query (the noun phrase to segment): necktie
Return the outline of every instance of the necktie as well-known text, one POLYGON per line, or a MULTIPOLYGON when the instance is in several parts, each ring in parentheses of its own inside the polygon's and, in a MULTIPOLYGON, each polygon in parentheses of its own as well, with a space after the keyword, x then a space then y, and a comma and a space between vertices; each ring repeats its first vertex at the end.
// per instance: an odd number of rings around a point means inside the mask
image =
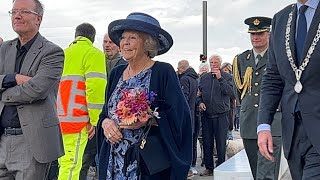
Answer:
POLYGON ((259 53, 256 57, 255 63, 257 66, 258 62, 262 59, 262 57, 259 53))
POLYGON ((305 12, 306 11, 308 7, 307 5, 304 5, 300 7, 299 11, 299 15, 297 31, 296 45, 297 61, 298 65, 300 65, 303 59, 302 55, 302 51, 304 46, 305 40, 307 33, 307 23, 306 19, 305 12))

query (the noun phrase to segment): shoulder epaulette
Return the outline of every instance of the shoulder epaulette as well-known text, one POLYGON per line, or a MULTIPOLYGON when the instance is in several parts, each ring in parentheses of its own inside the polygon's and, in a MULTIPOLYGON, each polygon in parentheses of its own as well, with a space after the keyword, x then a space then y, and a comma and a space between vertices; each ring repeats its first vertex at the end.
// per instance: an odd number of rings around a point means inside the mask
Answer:
POLYGON ((252 74, 253 70, 252 67, 247 67, 243 78, 241 77, 238 66, 238 56, 243 55, 247 56, 246 59, 248 59, 248 52, 251 50, 247 50, 239 55, 236 55, 233 61, 233 72, 235 85, 240 93, 241 93, 241 97, 240 97, 242 100, 246 93, 247 92, 251 93, 251 86, 252 74))
POLYGON ((239 56, 241 61, 243 58, 244 58, 248 60, 249 58, 250 60, 251 54, 251 50, 245 50, 245 51, 237 55, 238 58, 239 56))

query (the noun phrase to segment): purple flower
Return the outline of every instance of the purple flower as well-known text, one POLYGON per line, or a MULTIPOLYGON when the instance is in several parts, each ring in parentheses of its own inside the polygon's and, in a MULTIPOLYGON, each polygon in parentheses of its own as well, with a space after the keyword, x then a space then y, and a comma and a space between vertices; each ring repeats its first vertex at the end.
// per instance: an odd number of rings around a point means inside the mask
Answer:
POLYGON ((155 100, 155 96, 157 96, 157 94, 152 91, 151 90, 148 94, 148 98, 150 102, 153 102, 155 100))

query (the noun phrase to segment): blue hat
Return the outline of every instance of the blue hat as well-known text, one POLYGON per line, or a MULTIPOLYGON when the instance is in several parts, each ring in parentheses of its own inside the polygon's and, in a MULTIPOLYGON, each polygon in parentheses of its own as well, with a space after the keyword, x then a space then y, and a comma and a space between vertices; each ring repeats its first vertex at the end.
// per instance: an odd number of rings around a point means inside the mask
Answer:
POLYGON ((134 12, 129 14, 126 19, 124 19, 116 20, 110 23, 108 27, 108 34, 110 38, 113 42, 119 46, 120 42, 120 38, 122 37, 122 33, 126 30, 132 30, 146 33, 155 38, 159 41, 159 46, 157 55, 160 55, 165 53, 171 48, 173 44, 173 40, 170 34, 161 28, 161 27, 158 21, 153 17, 147 14, 142 13, 138 12, 134 12))

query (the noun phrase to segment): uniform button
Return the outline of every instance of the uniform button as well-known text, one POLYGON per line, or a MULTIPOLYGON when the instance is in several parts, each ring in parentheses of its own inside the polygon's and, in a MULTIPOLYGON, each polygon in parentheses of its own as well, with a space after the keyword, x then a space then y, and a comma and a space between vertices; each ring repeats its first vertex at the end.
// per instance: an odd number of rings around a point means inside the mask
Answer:
POLYGON ((257 72, 254 74, 258 76, 259 74, 259 72, 257 72))
POLYGON ((258 104, 256 104, 253 106, 257 108, 258 106, 258 104))
POLYGON ((253 95, 256 96, 256 97, 260 95, 257 93, 253 95))
POLYGON ((258 83, 254 83, 255 86, 258 86, 260 84, 258 83))

